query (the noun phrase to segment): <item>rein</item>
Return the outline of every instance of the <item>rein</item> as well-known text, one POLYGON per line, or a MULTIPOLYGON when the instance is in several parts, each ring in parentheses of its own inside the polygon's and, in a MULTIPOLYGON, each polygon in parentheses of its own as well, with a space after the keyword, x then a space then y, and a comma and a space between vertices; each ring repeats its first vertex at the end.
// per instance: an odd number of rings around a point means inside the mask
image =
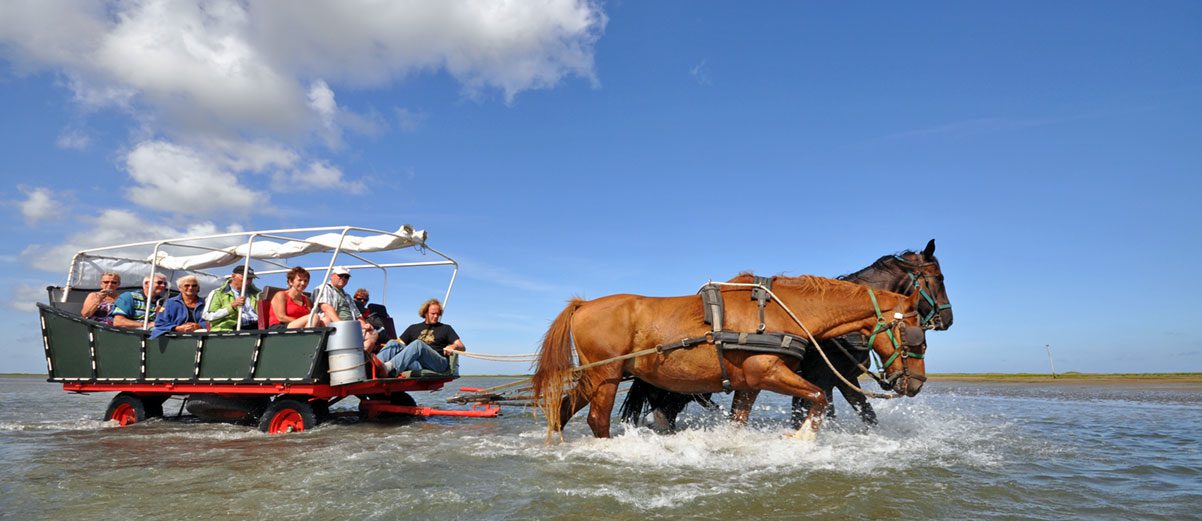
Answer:
MULTIPOLYGON (((760 284, 752 283, 708 282, 704 287, 713 285, 720 286, 743 287, 757 288, 764 292, 786 312, 789 316, 804 332, 814 346, 819 346, 818 342, 809 330, 783 301, 769 289, 760 284)), ((874 294, 870 288, 869 291, 878 320, 877 329, 874 329, 873 336, 881 331, 880 327, 883 322, 887 324, 886 330, 895 347, 895 354, 889 359, 891 363, 898 356, 911 356, 898 354, 898 341, 893 332, 900 324, 905 315, 898 317, 891 323, 885 321, 874 294)), ((822 349, 818 347, 817 351, 834 374, 845 384, 863 395, 876 398, 889 399, 904 397, 901 393, 886 394, 865 390, 848 380, 838 371, 822 349)), ((894 381, 904 373, 907 377, 916 378, 920 377, 909 375, 903 359, 903 371, 889 380, 894 381)), ((886 381, 866 368, 862 364, 858 364, 864 371, 871 375, 880 383, 886 381)), ((881 366, 882 375, 888 366, 881 366)), ((915 358, 920 358, 924 355, 918 354, 915 358)), ((643 351, 655 351, 654 348, 643 351)))

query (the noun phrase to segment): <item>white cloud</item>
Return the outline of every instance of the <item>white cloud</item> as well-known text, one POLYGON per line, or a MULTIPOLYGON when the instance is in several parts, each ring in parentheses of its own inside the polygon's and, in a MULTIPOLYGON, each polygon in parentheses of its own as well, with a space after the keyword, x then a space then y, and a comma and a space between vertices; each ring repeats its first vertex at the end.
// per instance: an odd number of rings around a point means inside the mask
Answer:
POLYGON ((363 193, 366 187, 362 181, 352 181, 345 178, 341 170, 325 162, 313 162, 305 169, 286 172, 278 172, 273 177, 273 185, 282 190, 294 191, 299 190, 317 190, 331 188, 336 188, 341 192, 357 194, 363 193))
POLYGON ((48 297, 45 286, 33 286, 22 283, 17 283, 11 287, 8 307, 13 310, 24 312, 32 312, 37 310, 35 303, 40 302, 45 302, 48 297))
POLYGON ((216 160, 195 150, 170 143, 153 141, 140 143, 126 156, 126 165, 129 175, 138 185, 128 189, 129 199, 144 207, 184 215, 209 215, 229 211, 244 214, 248 213, 258 205, 267 205, 268 195, 253 190, 242 184, 235 175, 216 160))
POLYGON ((61 203, 55 200, 53 192, 47 188, 40 187, 30 188, 19 186, 19 190, 26 195, 26 199, 19 203, 20 210, 27 224, 33 224, 47 219, 55 215, 57 210, 61 207, 61 203))
POLYGON ((89 136, 83 131, 77 128, 69 128, 63 130, 59 135, 56 141, 56 146, 61 149, 81 151, 85 150, 90 146, 91 140, 89 136))
POLYGON ((701 85, 708 85, 712 84, 711 78, 706 60, 703 60, 691 69, 690 72, 696 82, 701 85))
POLYGON ((423 123, 426 118, 426 114, 401 107, 396 107, 395 112, 400 130, 407 133, 416 131, 419 126, 423 123))

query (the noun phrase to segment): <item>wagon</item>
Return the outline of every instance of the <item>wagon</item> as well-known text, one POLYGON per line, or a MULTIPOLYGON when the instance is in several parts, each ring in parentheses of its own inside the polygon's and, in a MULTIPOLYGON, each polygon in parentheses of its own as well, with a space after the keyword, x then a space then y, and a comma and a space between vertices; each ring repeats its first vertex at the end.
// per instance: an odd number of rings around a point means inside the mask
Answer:
POLYGON ((259 328, 217 332, 169 333, 153 339, 146 329, 120 328, 89 320, 79 314, 86 295, 98 288, 101 274, 116 271, 126 282, 140 282, 144 276, 162 272, 170 280, 188 274, 198 277, 205 292, 216 286, 231 265, 251 268, 261 277, 280 276, 294 266, 303 266, 325 283, 340 257, 355 259, 356 264, 342 264, 354 273, 371 272, 382 276, 384 305, 373 305, 387 335, 395 338, 395 328, 386 308, 389 273, 401 268, 449 267, 452 273, 442 300, 446 305, 458 271, 457 262, 426 244, 426 233, 406 225, 393 232, 347 226, 244 232, 133 243, 81 251, 73 258, 65 286, 48 287, 49 304, 38 304, 49 381, 72 393, 116 392, 103 417, 123 426, 163 415, 163 403, 172 396, 183 397, 190 413, 209 419, 253 422, 268 434, 306 430, 331 417, 330 406, 351 395, 359 399, 358 415, 367 421, 389 414, 489 417, 500 413, 496 405, 460 410, 443 410, 417 406, 409 392, 438 390, 458 377, 458 356, 452 356, 448 372, 408 371, 397 378, 378 378, 367 363, 345 364, 332 355, 341 336, 360 334, 345 322, 326 327, 266 330, 266 303, 278 287, 263 287, 259 304, 259 328), (403 252, 436 259, 395 262, 403 252), (315 257, 323 258, 320 265, 304 265, 315 257))

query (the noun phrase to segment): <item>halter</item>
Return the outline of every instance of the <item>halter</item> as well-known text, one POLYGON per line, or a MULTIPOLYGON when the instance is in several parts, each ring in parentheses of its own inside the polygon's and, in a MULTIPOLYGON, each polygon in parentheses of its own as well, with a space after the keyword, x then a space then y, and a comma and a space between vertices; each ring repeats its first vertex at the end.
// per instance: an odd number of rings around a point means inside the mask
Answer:
POLYGON ((925 375, 911 375, 906 363, 908 358, 924 359, 924 353, 919 353, 908 350, 911 346, 908 337, 904 347, 897 337, 906 337, 900 331, 897 335, 894 330, 900 330, 906 326, 903 321, 904 317, 916 315, 916 311, 903 315, 897 312, 893 321, 887 321, 881 311, 874 292, 871 288, 867 288, 877 318, 877 322, 868 338, 867 343, 879 366, 879 374, 871 371, 865 371, 871 376, 885 389, 892 389, 895 382, 900 378, 926 380, 925 375), (877 353, 871 349, 877 334, 885 332, 894 348, 893 354, 886 360, 882 361, 877 353), (891 376, 886 376, 886 370, 900 356, 903 370, 891 376))
POLYGON ((945 309, 952 309, 950 302, 946 304, 940 304, 928 293, 927 288, 930 284, 926 273, 919 271, 919 269, 932 264, 931 262, 915 263, 907 260, 898 255, 893 255, 894 259, 911 269, 907 272, 912 286, 931 307, 930 313, 919 317, 920 326, 924 329, 934 329, 943 324, 939 312, 945 309))

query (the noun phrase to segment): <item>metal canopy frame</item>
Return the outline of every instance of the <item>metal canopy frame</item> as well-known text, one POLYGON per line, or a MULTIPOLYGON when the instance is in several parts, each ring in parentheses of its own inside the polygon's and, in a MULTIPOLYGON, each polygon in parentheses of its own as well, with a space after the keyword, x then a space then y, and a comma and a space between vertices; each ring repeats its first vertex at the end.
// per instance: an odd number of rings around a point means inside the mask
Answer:
MULTIPOLYGON (((344 266, 349 270, 373 268, 380 269, 384 275, 382 302, 387 305, 388 268, 450 265, 454 268, 442 302, 446 306, 459 269, 457 261, 422 242, 408 246, 382 251, 397 251, 413 248, 423 253, 429 251, 445 259, 440 261, 394 263, 377 263, 362 256, 362 252, 351 252, 342 250, 348 234, 353 231, 381 235, 387 235, 402 239, 408 238, 389 231, 351 226, 333 226, 238 232, 137 242, 82 250, 73 255, 61 301, 65 302, 80 258, 104 258, 146 263, 151 266, 150 276, 152 281, 159 268, 159 254, 165 246, 183 247, 216 252, 226 252, 229 246, 219 248, 194 243, 200 241, 246 237, 246 255, 240 257, 238 261, 220 265, 224 267, 239 264, 248 269, 252 259, 275 266, 279 269, 261 270, 261 274, 275 274, 285 272, 294 267, 271 259, 255 259, 253 255, 254 242, 259 238, 274 239, 311 244, 319 243, 285 234, 321 232, 340 232, 339 241, 325 267, 316 266, 308 269, 325 271, 318 289, 326 284, 340 254, 346 254, 364 263, 344 266), (91 253, 153 246, 153 252, 150 260, 112 255, 93 255, 91 253)), ((244 278, 240 293, 245 294, 249 280, 244 278)), ((149 312, 144 318, 143 327, 148 324, 149 312)), ((241 329, 241 307, 237 329, 241 329)), ((317 255, 322 252, 314 252, 297 256, 317 255)), ((217 277, 200 270, 190 270, 217 277)), ((316 311, 315 305, 310 319, 316 311)))

